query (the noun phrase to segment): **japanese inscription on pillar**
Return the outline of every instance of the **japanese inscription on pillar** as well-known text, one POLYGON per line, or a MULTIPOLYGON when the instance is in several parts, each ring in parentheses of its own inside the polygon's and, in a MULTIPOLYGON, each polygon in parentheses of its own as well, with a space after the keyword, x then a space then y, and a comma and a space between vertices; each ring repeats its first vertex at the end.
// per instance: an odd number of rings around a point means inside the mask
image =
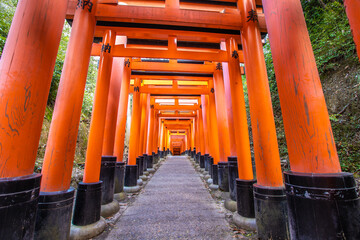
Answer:
POLYGON ((105 46, 105 44, 102 45, 101 51, 106 53, 106 52, 110 53, 111 50, 111 46, 108 42, 105 46))
POLYGON ((125 67, 130 67, 130 60, 128 58, 124 63, 125 67))
POLYGON ((256 22, 258 22, 258 16, 256 11, 252 9, 252 11, 251 9, 248 13, 247 20, 248 18, 247 22, 251 21, 256 22))
POLYGON ((222 70, 222 66, 221 63, 217 63, 216 68, 216 70, 222 70))
POLYGON ((87 7, 88 11, 91 13, 93 7, 93 3, 89 0, 78 0, 77 7, 78 8, 86 9, 84 8, 87 7))
POLYGON ((134 86, 134 92, 139 92, 139 86, 134 86))
POLYGON ((235 49, 232 53, 232 57, 236 59, 240 58, 239 57, 238 53, 235 49))
POLYGON ((211 90, 211 93, 214 93, 214 88, 211 88, 210 92, 211 90))

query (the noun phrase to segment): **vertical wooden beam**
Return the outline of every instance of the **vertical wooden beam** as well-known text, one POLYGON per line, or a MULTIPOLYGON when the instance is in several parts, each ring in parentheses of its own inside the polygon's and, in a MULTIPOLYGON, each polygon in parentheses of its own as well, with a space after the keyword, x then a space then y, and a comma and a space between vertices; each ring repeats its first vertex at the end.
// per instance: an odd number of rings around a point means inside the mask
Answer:
POLYGON ((145 128, 146 124, 146 110, 147 98, 147 94, 145 93, 141 93, 141 104, 140 102, 141 110, 141 122, 139 130, 140 130, 139 135, 140 133, 140 137, 138 145, 138 156, 140 156, 144 154, 144 143, 146 138, 145 134, 146 134, 145 128))
POLYGON ((129 146, 128 165, 136 165, 136 159, 138 156, 138 148, 140 137, 139 128, 140 130, 141 122, 141 106, 140 93, 138 89, 140 88, 141 84, 141 80, 137 77, 134 82, 134 89, 133 96, 131 122, 130 133, 129 146))
POLYGON ((16 177, 24 175, 29 175, 33 173, 43 120, 55 62, 65 16, 68 1, 36 0, 24 0, 19 2, 14 17, 5 45, 0 62, 0 108, 1 116, 0 120, 1 128, 0 134, 1 140, 0 173, 0 177, 16 177))
POLYGON ((219 147, 220 154, 220 158, 218 161, 222 162, 226 161, 230 154, 230 141, 229 128, 228 124, 226 103, 224 86, 223 73, 221 63, 218 63, 217 68, 214 73, 214 88, 210 91, 214 90, 215 99, 216 107, 216 112, 218 129, 219 143, 221 142, 221 147, 219 147))
POLYGON ((235 135, 236 145, 236 149, 238 160, 238 164, 239 178, 243 180, 253 180, 253 174, 251 158, 250 145, 248 130, 245 101, 241 74, 239 62, 238 58, 232 57, 233 53, 238 51, 236 40, 232 38, 226 40, 226 46, 228 54, 229 80, 229 84, 231 92, 231 97, 232 107, 235 135))
POLYGON ((284 1, 280 0, 275 2, 266 0, 264 4, 265 16, 269 32, 270 43, 273 57, 284 124, 291 167, 292 171, 310 173, 332 173, 341 172, 340 166, 332 131, 325 100, 312 48, 300 2, 293 0, 284 1))
MULTIPOLYGON (((113 60, 113 65, 111 75, 109 94, 107 107, 105 128, 102 155, 112 156, 114 153, 114 148, 116 129, 117 117, 121 87, 122 80, 124 67, 124 58, 115 57, 113 60)), ((126 44, 127 40, 125 36, 117 36, 116 39, 115 44, 126 44)))
POLYGON ((121 84, 120 98, 119 102, 117 119, 114 146, 114 154, 117 158, 118 163, 123 161, 124 144, 126 129, 127 113, 129 94, 130 81, 131 73, 131 69, 130 65, 131 63, 130 59, 126 59, 124 63, 124 69, 121 84))
POLYGON ((75 13, 69 42, 68 44, 56 100, 46 148, 42 170, 43 177, 41 187, 41 192, 63 191, 69 189, 70 185, 77 138, 83 100, 88 69, 96 21, 94 14, 97 2, 93 1, 93 9, 90 13, 87 9, 78 8, 75 13))
MULTIPOLYGON (((223 75, 224 85, 226 101, 226 110, 227 114, 228 126, 230 141, 230 152, 231 156, 237 156, 236 148, 235 129, 234 124, 233 113, 231 93, 229 75, 229 67, 228 62, 224 62, 222 63, 223 75)), ((220 45, 221 49, 226 51, 226 43, 224 40, 220 45)))
MULTIPOLYGON (((220 160, 227 161, 227 159, 221 159, 220 154, 219 147, 220 149, 219 142, 219 132, 216 109, 215 96, 214 91, 211 91, 208 96, 209 100, 209 108, 210 130, 210 135, 209 139, 210 139, 209 143, 211 156, 214 158, 214 164, 217 164, 220 160)), ((213 80, 209 80, 209 87, 210 89, 214 89, 214 85, 213 80)))
POLYGON ((111 73, 113 58, 112 60, 111 49, 115 43, 115 32, 108 30, 110 31, 106 31, 104 38, 104 43, 100 58, 98 77, 95 92, 91 122, 86 157, 83 181, 85 183, 91 183, 99 181, 100 173, 102 149, 105 125, 105 121, 106 115, 111 73))

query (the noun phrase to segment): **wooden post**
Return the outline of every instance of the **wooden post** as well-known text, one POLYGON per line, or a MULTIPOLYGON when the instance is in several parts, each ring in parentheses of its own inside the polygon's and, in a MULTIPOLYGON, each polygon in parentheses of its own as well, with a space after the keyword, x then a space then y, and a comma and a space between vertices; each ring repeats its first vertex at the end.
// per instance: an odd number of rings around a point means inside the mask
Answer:
POLYGON ((144 150, 144 144, 146 136, 145 137, 146 132, 145 134, 146 111, 147 95, 148 94, 142 93, 141 94, 141 104, 140 102, 141 109, 141 113, 140 115, 141 119, 140 130, 139 135, 140 133, 140 138, 138 144, 138 156, 140 156, 144 154, 146 152, 142 151, 144 150))
MULTIPOLYGON (((264 56, 262 46, 261 37, 258 24, 255 1, 251 0, 241 0, 238 5, 244 22, 243 28, 241 32, 241 36, 245 63, 248 92, 253 139, 257 178, 257 183, 262 186, 277 187, 283 186, 282 175, 274 120, 270 93, 264 56), (270 172, 273 174, 268 174, 270 172)), ((235 53, 231 56, 235 58, 235 53)))
POLYGON ((118 163, 123 161, 124 142, 125 138, 126 127, 127 115, 127 108, 129 96, 130 79, 131 75, 131 69, 130 65, 131 63, 130 59, 126 59, 124 63, 124 69, 122 78, 121 82, 121 86, 120 99, 118 109, 117 121, 116 126, 116 130, 114 146, 114 154, 117 158, 118 163))
POLYGON ((355 43, 357 48, 357 52, 359 60, 360 60, 360 19, 358 11, 360 8, 360 1, 356 0, 344 0, 345 9, 346 9, 347 16, 349 20, 350 25, 354 40, 355 43))
POLYGON ((98 78, 97 81, 94 99, 92 116, 91 121, 88 144, 87 149, 86 158, 83 181, 85 183, 91 183, 99 181, 100 173, 102 149, 104 133, 107 105, 111 74, 112 64, 111 47, 114 46, 115 40, 115 33, 110 30, 105 33, 103 46, 100 58, 98 78))
MULTIPOLYGON (((223 75, 224 85, 226 102, 227 118, 228 122, 228 126, 230 141, 230 155, 233 156, 237 156, 236 147, 235 131, 233 115, 233 111, 230 85, 229 74, 229 67, 228 62, 224 62, 222 63, 223 75)), ((222 41, 220 45, 221 49, 226 51, 226 42, 222 41)), ((239 63, 236 64, 239 65, 239 63)))
POLYGON ((235 135, 236 145, 236 149, 238 160, 238 164, 239 178, 245 180, 253 180, 253 174, 251 158, 250 145, 248 132, 248 128, 243 88, 240 67, 238 58, 232 57, 233 53, 238 51, 237 44, 235 39, 231 38, 226 40, 226 47, 228 55, 229 63, 228 61, 229 75, 229 84, 231 92, 231 97, 232 107, 235 135))
POLYGON ((96 21, 94 14, 96 7, 96 1, 93 1, 93 8, 91 12, 86 8, 77 8, 75 14, 62 72, 56 100, 45 153, 42 171, 43 176, 41 187, 41 192, 48 192, 63 191, 69 189, 70 185, 79 125, 87 75, 96 21), (57 166, 64 166, 60 168, 57 166))
POLYGON ((136 165, 136 159, 138 156, 138 149, 140 137, 139 128, 140 130, 141 120, 141 98, 140 94, 139 89, 141 85, 141 80, 137 77, 134 82, 134 89, 133 96, 131 122, 130 133, 129 146, 128 165, 136 165))
POLYGON ((284 172, 288 207, 291 239, 334 239, 340 236, 344 239, 360 237, 360 221, 354 216, 360 216, 360 200, 356 191, 356 185, 353 175, 349 173, 342 173, 336 149, 325 100, 301 5, 298 0, 281 0, 275 1, 263 0, 266 22, 268 27, 270 43, 273 58, 288 149, 291 171, 284 172))
POLYGON ((16 177, 25 175, 29 175, 33 173, 45 110, 57 53, 67 7, 67 1, 33 0, 24 0, 19 2, 14 17, 0 61, 0 94, 1 130, 0 134, 1 138, 0 177, 16 177))
MULTIPOLYGON (((208 96, 209 100, 209 108, 210 128, 210 132, 209 143, 211 156, 214 158, 214 164, 216 164, 221 160, 220 156, 219 145, 219 136, 217 116, 216 110, 215 95, 213 90, 212 90, 208 96)), ((213 80, 209 80, 209 88, 214 90, 214 87, 213 80)))
POLYGON ((153 143, 154 139, 153 137, 155 133, 154 129, 155 123, 154 125, 155 117, 155 111, 154 107, 155 101, 152 97, 152 99, 150 99, 150 95, 149 93, 148 98, 150 100, 149 105, 149 112, 148 125, 147 140, 148 138, 147 145, 147 153, 148 155, 152 155, 153 149, 153 143))
POLYGON ((220 159, 217 161, 223 162, 227 161, 227 159, 230 155, 230 139, 229 130, 226 107, 226 102, 224 84, 222 67, 221 63, 218 63, 217 68, 214 73, 214 80, 213 80, 215 87, 210 91, 214 90, 215 99, 216 107, 217 122, 218 128, 219 144, 221 141, 221 147, 219 147, 220 153, 220 159))
MULTIPOLYGON (((121 87, 122 80, 124 67, 124 58, 113 58, 113 65, 111 75, 109 94, 107 107, 105 128, 103 145, 102 154, 104 156, 112 156, 114 153, 114 148, 116 129, 117 117, 121 87)), ((115 44, 126 44, 127 40, 125 36, 117 36, 116 39, 115 44)))
POLYGON ((210 124, 208 116, 209 116, 208 102, 207 100, 208 96, 204 95, 201 95, 202 113, 203 124, 204 134, 204 144, 205 150, 203 154, 209 154, 209 147, 210 149, 209 142, 210 124))

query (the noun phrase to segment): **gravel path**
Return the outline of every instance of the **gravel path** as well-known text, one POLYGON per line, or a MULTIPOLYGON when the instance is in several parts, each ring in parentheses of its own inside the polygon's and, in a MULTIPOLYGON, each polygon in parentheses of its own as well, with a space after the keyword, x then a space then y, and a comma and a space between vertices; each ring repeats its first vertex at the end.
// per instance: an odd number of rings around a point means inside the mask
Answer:
POLYGON ((173 156, 168 158, 157 171, 132 205, 127 208, 115 226, 107 236, 106 239, 169 239, 214 239, 218 240, 231 239, 231 230, 227 222, 218 207, 189 161, 186 157, 177 157, 173 156))

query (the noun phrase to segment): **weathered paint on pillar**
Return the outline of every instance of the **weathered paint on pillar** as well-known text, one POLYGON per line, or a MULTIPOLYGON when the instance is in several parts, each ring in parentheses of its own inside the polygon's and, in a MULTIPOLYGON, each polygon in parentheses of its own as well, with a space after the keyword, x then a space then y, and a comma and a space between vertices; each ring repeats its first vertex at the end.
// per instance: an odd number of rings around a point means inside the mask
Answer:
POLYGON ((134 82, 134 89, 133 96, 131 122, 130 132, 129 149, 128 161, 127 164, 130 165, 136 165, 136 159, 138 156, 138 148, 140 137, 139 128, 140 130, 141 118, 141 107, 140 94, 139 90, 141 85, 141 80, 137 77, 134 82))
POLYGON ((256 5, 254 0, 239 0, 238 4, 244 24, 241 32, 241 36, 245 63, 251 121, 255 158, 257 178, 258 184, 264 186, 269 186, 274 187, 283 186, 282 174, 274 119, 273 114, 270 91, 268 82, 266 66, 263 52, 260 32, 257 18, 253 15, 256 15, 256 5))
POLYGON ((91 12, 86 8, 77 8, 75 12, 70 38, 68 45, 61 76, 58 90, 46 148, 42 170, 43 177, 41 184, 41 192, 63 191, 69 189, 70 185, 74 158, 75 154, 78 131, 81 114, 83 100, 92 45, 96 22, 94 13, 96 10, 96 1, 93 1, 93 7, 91 12))
MULTIPOLYGON (((121 87, 122 80, 124 67, 124 58, 115 57, 113 60, 113 65, 111 75, 109 94, 107 107, 105 128, 102 155, 106 156, 112 156, 114 153, 114 148, 116 128, 118 107, 119 106, 119 102, 121 87)), ((116 39, 115 44, 126 44, 127 38, 124 36, 117 36, 116 39)))
POLYGON ((112 63, 111 49, 115 42, 115 32, 109 30, 105 33, 103 46, 100 57, 99 69, 95 93, 94 98, 92 115, 87 149, 84 173, 83 182, 86 183, 98 182, 100 175, 102 148, 104 134, 106 113, 107 109, 108 95, 109 92, 112 63))
POLYGON ((121 84, 120 98, 119 102, 117 119, 114 146, 114 154, 117 158, 118 163, 123 161, 124 142, 125 138, 126 127, 128 102, 129 100, 129 92, 131 72, 130 63, 131 65, 130 59, 126 59, 124 63, 124 69, 121 84))
POLYGON ((227 157, 230 156, 230 139, 229 130, 226 107, 226 102, 224 84, 222 68, 221 63, 218 63, 217 68, 214 73, 214 91, 216 107, 216 111, 218 130, 219 143, 220 157, 219 161, 226 161, 227 157))
POLYGON ((6 42, 0 62, 0 109, 1 115, 0 122, 1 126, 0 137, 1 154, 0 157, 0 177, 15 177, 24 175, 28 175, 33 173, 45 110, 62 29, 64 22, 67 5, 67 1, 36 0, 23 0, 18 3, 11 27, 6 42))
POLYGON ((359 17, 360 1, 358 0, 344 0, 344 3, 348 19, 349 19, 350 26, 353 36, 355 44, 356 44, 357 52, 359 60, 360 60, 360 15, 359 17))
MULTIPOLYGON (((236 147, 235 130, 233 116, 233 111, 231 97, 231 93, 229 77, 229 69, 228 62, 223 62, 222 64, 223 74, 223 78, 225 93, 227 118, 228 122, 228 127, 230 142, 230 152, 231 156, 237 156, 236 147)), ((221 50, 227 50, 226 48, 226 44, 223 40, 220 45, 221 50)))
POLYGON ((220 160, 223 161, 227 161, 227 159, 221 159, 220 154, 219 147, 220 149, 219 143, 220 145, 219 138, 219 131, 217 117, 216 109, 215 96, 213 89, 214 89, 214 85, 213 80, 209 80, 209 88, 212 89, 208 96, 209 100, 209 107, 210 129, 209 135, 210 135, 209 139, 210 139, 209 143, 211 156, 214 158, 214 164, 217 164, 220 160))
POLYGON ((253 172, 251 158, 250 145, 246 112, 246 108, 245 104, 241 73, 240 69, 239 60, 238 58, 232 57, 233 53, 237 53, 238 50, 236 41, 232 38, 226 40, 226 47, 228 55, 229 79, 229 84, 231 92, 231 97, 233 117, 235 134, 237 158, 239 159, 238 164, 239 178, 245 180, 253 180, 253 172))
POLYGON ((302 9, 300 2, 296 0, 281 0, 275 1, 263 0, 266 22, 268 27, 270 42, 276 75, 287 143, 291 170, 295 172, 316 173, 332 173, 341 172, 340 166, 332 131, 327 109, 315 60, 302 9))

